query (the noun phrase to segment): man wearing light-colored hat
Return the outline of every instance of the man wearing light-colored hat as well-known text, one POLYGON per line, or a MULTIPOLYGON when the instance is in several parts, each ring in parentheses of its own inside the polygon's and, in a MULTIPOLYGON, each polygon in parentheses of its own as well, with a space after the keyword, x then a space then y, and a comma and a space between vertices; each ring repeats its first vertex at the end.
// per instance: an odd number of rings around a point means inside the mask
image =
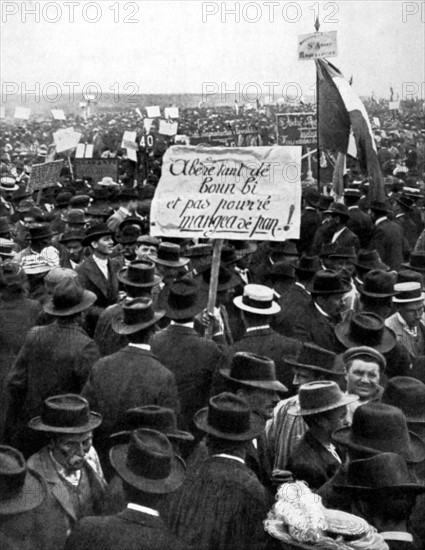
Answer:
POLYGON ((422 320, 424 309, 424 301, 425 295, 419 282, 407 282, 394 285, 395 296, 393 298, 393 303, 396 309, 396 313, 386 319, 385 323, 395 334, 398 342, 404 345, 410 354, 412 359, 425 354, 425 326, 422 320))

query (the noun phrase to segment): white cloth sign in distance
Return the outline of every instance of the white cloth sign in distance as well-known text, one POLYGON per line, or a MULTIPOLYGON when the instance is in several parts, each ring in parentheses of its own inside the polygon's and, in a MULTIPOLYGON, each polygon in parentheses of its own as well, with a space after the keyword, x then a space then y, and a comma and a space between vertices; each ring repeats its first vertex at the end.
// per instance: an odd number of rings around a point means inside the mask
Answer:
POLYGON ((331 32, 322 33, 318 32, 299 36, 298 44, 299 60, 312 60, 322 58, 336 57, 338 53, 337 44, 337 31, 329 31, 331 32))
POLYGON ((280 241, 299 238, 301 210, 301 146, 236 148, 180 146, 172 146, 164 154, 162 174, 151 206, 151 234, 155 236, 172 237, 280 241))
POLYGON ((58 153, 70 150, 76 148, 80 140, 82 134, 74 131, 74 127, 70 127, 70 128, 58 130, 57 132, 53 133, 53 137, 56 148, 56 152, 58 153))
POLYGON ((14 113, 14 118, 24 120, 29 120, 31 111, 29 108, 20 107, 16 107, 14 113))

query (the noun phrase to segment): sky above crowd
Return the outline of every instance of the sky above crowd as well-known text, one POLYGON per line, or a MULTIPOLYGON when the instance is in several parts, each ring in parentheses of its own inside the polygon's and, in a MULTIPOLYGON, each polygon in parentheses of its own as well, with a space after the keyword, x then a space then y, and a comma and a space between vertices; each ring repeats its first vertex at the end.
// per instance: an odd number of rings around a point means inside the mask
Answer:
POLYGON ((199 0, 145 1, 11 1, 1 0, 1 68, 2 96, 34 90, 40 94, 70 93, 72 87, 77 92, 92 81, 103 92, 122 94, 145 93, 219 93, 238 90, 242 93, 255 93, 261 88, 266 96, 297 95, 300 89, 305 97, 313 94, 315 67, 313 61, 298 61, 298 35, 314 32, 314 19, 319 15, 322 32, 338 31, 338 56, 330 59, 349 79, 352 75, 354 86, 360 95, 389 98, 390 86, 402 98, 408 93, 424 98, 425 84, 425 2, 380 1, 290 2, 204 2, 199 0))

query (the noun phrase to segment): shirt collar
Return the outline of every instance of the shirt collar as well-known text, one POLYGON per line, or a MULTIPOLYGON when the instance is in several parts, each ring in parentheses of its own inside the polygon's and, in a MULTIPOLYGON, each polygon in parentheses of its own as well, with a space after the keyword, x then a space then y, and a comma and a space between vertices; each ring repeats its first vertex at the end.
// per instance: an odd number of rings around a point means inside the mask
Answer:
POLYGON ((127 216, 130 216, 130 211, 126 208, 122 206, 119 208, 120 212, 121 212, 127 216))
POLYGON ((193 321, 185 323, 183 323, 177 322, 172 320, 170 323, 171 326, 181 326, 189 328, 194 329, 194 323, 193 321))
POLYGON ((376 226, 377 226, 381 223, 387 219, 387 216, 384 216, 376 220, 375 225, 376 226))
POLYGON ((331 318, 330 315, 329 315, 318 305, 316 301, 313 302, 317 310, 323 315, 328 318, 331 318))
POLYGON ((49 450, 49 454, 52 461, 56 470, 60 476, 73 485, 78 485, 81 478, 81 470, 79 470, 68 472, 65 467, 58 462, 55 458, 51 450, 49 450))
POLYGON ((132 503, 128 503, 127 505, 127 509, 128 509, 146 514, 157 517, 159 517, 159 512, 156 510, 151 508, 136 504, 132 503))
POLYGON ((355 209, 359 209, 359 206, 357 205, 352 206, 348 207, 348 209, 349 211, 355 209))
POLYGON ((145 344, 129 343, 130 348, 131 347, 135 347, 144 350, 149 351, 151 350, 151 346, 149 344, 145 344))
POLYGON ((225 458, 237 461, 243 464, 245 464, 245 462, 242 458, 224 453, 219 453, 221 454, 217 454, 211 455, 214 457, 225 458))
POLYGON ((270 329, 270 325, 268 324, 265 325, 253 327, 248 327, 246 330, 247 333, 260 330, 270 329))
POLYGON ((379 533, 381 537, 385 540, 403 541, 408 542, 413 542, 413 537, 410 533, 398 531, 389 531, 387 532, 383 532, 379 533))
POLYGON ((332 238, 332 242, 334 242, 342 233, 346 228, 345 225, 343 228, 336 232, 334 234, 332 238))

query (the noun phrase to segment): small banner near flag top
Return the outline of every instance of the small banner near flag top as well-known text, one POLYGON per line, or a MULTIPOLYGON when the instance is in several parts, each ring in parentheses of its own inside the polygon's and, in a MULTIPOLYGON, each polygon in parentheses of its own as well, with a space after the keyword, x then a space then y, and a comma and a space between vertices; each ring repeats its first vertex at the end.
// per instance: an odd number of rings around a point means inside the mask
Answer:
POLYGON ((249 240, 263 240, 280 241, 299 238, 301 195, 301 146, 240 148, 173 146, 164 154, 162 174, 151 206, 151 236, 249 240))
POLYGON ((29 108, 20 107, 16 107, 14 113, 14 118, 24 120, 29 120, 31 111, 29 108))
POLYGON ((160 108, 159 106, 148 106, 147 108, 146 106, 147 117, 150 118, 157 118, 161 117, 160 108))
POLYGON ((66 117, 64 111, 61 109, 52 109, 51 111, 52 115, 55 120, 66 120, 66 117))
POLYGON ((321 33, 319 32, 307 34, 299 36, 298 43, 299 60, 313 60, 323 58, 335 57, 338 55, 337 42, 337 31, 331 31, 329 32, 321 33))

